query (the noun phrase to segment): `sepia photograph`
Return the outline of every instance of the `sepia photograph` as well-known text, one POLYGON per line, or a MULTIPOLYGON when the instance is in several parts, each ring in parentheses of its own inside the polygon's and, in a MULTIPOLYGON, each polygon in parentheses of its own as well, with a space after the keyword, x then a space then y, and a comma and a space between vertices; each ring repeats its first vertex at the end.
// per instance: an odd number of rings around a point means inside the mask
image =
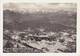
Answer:
POLYGON ((3 53, 76 53, 77 49, 76 51, 77 44, 76 46, 77 38, 77 27, 76 29, 77 23, 77 4, 75 3, 44 3, 40 4, 36 3, 4 3, 3 6, 3 53))

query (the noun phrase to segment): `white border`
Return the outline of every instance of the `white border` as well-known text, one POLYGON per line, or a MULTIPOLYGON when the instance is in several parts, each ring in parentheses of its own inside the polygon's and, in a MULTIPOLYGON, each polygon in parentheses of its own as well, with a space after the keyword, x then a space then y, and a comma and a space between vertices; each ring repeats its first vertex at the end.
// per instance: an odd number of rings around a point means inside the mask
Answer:
POLYGON ((80 47, 79 49, 80 45, 80 33, 79 35, 80 31, 79 29, 80 27, 80 2, 79 4, 80 1, 78 0, 2 0, 0 3, 0 55, 3 56, 80 56, 79 52, 80 54, 80 47), (20 3, 24 2, 29 3, 77 3, 77 14, 78 12, 77 17, 77 53, 3 53, 3 47, 2 49, 3 45, 3 37, 2 39, 3 35, 3 10, 2 12, 3 8, 3 3, 8 3, 9 2, 16 3, 20 3))

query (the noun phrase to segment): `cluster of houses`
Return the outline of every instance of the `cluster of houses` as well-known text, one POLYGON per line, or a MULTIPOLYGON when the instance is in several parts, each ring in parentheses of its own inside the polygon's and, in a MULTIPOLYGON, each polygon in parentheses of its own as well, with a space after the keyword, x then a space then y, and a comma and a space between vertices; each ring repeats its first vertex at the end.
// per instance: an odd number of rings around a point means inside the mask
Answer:
MULTIPOLYGON (((71 50, 75 49, 76 46, 75 42, 76 44, 76 34, 72 33, 72 36, 71 33, 69 33, 65 31, 60 32, 56 32, 48 31, 50 32, 45 32, 44 29, 40 29, 39 28, 40 32, 36 33, 33 34, 30 29, 27 31, 22 31, 24 32, 20 31, 15 31, 11 33, 9 30, 5 30, 4 33, 5 34, 9 35, 12 40, 15 40, 12 42, 15 42, 14 46, 15 48, 22 47, 20 48, 27 47, 25 45, 27 44, 28 45, 35 48, 43 50, 45 52, 63 52, 63 51, 68 49, 68 46, 71 42, 71 46, 74 46, 74 48, 69 51, 74 52, 71 50)), ((73 50, 75 51, 77 50, 73 50)))

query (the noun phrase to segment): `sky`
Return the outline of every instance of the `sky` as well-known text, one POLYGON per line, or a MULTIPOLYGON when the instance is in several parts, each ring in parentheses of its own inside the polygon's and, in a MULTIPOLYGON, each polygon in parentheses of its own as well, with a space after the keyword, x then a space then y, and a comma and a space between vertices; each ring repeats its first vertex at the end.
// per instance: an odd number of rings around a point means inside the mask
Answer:
POLYGON ((36 3, 5 3, 3 7, 5 11, 7 9, 15 11, 24 12, 28 11, 32 12, 39 11, 56 11, 54 12, 62 10, 69 11, 76 11, 76 4, 74 3, 38 3, 40 4, 36 3))

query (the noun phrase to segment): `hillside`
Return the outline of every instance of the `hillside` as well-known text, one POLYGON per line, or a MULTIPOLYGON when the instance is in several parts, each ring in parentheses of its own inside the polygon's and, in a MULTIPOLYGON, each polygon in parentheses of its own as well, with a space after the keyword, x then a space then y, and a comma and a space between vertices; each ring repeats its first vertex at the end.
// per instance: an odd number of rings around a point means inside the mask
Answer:
POLYGON ((31 13, 27 12, 23 14, 21 14, 21 13, 8 10, 4 10, 4 15, 3 13, 4 17, 4 28, 13 29, 17 30, 18 28, 18 30, 21 29, 19 30, 23 29, 21 30, 28 28, 29 27, 33 28, 37 28, 42 27, 48 30, 53 30, 53 32, 56 28, 56 31, 66 29, 70 29, 68 28, 72 29, 76 28, 76 13, 67 11, 59 11, 55 13, 56 12, 45 13, 41 12, 31 13))

